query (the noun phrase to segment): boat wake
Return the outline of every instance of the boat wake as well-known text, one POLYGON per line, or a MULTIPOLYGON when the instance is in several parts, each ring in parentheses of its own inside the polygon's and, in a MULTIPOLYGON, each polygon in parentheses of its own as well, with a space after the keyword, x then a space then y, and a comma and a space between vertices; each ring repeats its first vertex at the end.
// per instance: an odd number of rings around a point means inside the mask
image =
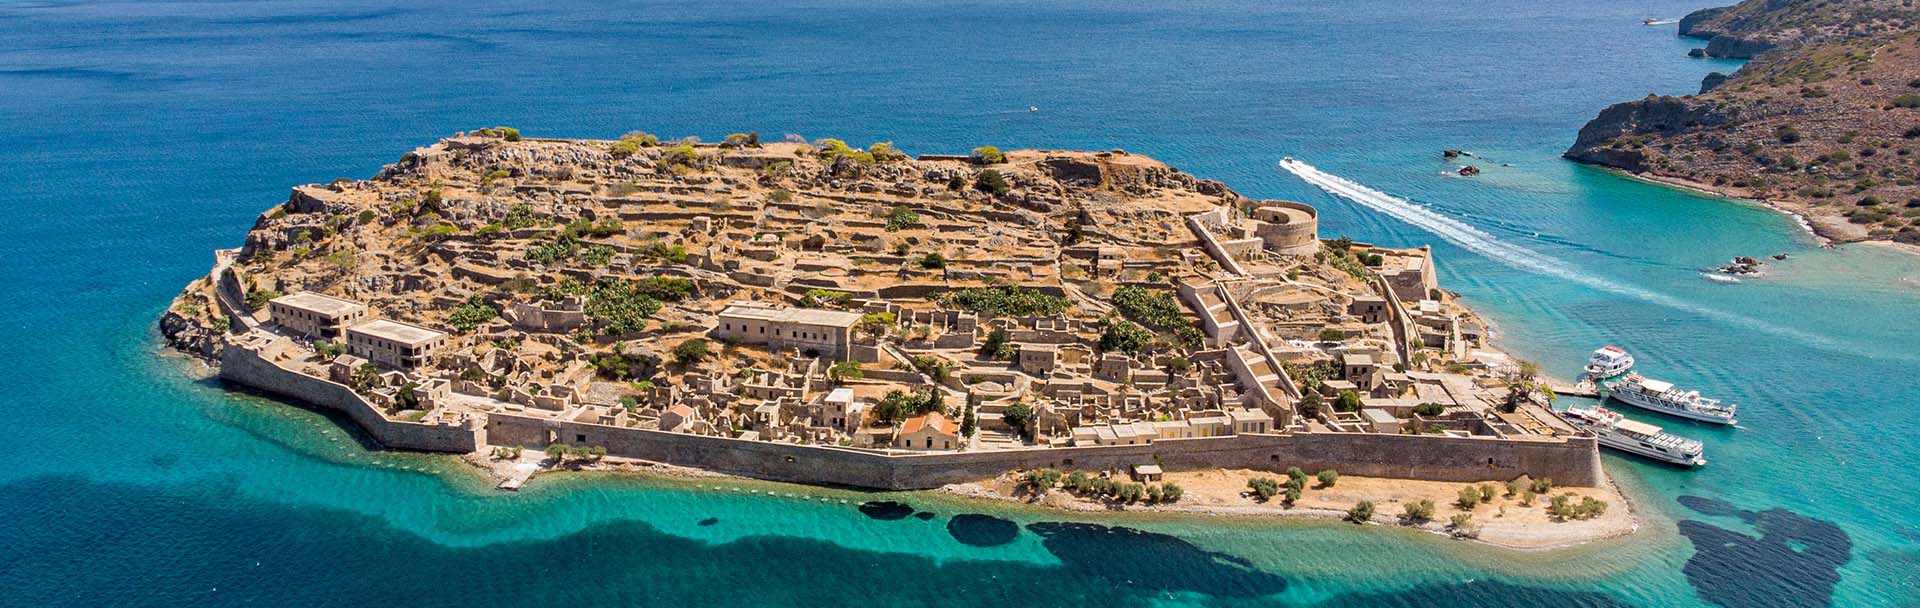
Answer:
POLYGON ((1459 246, 1509 266, 1577 283, 1592 288, 1685 312, 1717 319, 1790 339, 1826 350, 1851 354, 1884 352, 1877 349, 1860 348, 1835 339, 1688 302, 1666 295, 1576 271, 1570 264, 1525 247, 1503 241, 1485 231, 1405 199, 1384 193, 1339 176, 1327 173, 1302 161, 1288 157, 1279 162, 1281 168, 1332 195, 1349 200, 1427 231, 1459 246))

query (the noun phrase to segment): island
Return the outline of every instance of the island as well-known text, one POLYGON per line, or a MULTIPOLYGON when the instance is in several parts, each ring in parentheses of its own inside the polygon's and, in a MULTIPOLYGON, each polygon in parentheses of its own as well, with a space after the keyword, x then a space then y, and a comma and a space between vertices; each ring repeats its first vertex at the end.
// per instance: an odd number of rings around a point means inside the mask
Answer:
POLYGON ((537 471, 619 461, 786 482, 892 490, 947 488, 1030 498, 1049 493, 1112 505, 1287 504, 1340 483, 1345 501, 1315 503, 1369 521, 1377 498, 1416 524, 1435 517, 1431 493, 1461 498, 1444 530, 1479 530, 1472 513, 1505 518, 1509 504, 1559 521, 1608 517, 1610 534, 1634 527, 1602 471, 1596 441, 1550 411, 1554 388, 1535 367, 1490 347, 1487 323, 1438 283, 1431 249, 1387 247, 1319 234, 1319 211, 1298 201, 1256 200, 1128 151, 996 150, 912 157, 883 142, 862 149, 834 139, 769 142, 745 132, 711 143, 632 132, 616 140, 540 139, 501 126, 458 135, 408 153, 370 179, 298 186, 174 300, 159 323, 168 344, 217 364, 219 378, 341 414, 386 448, 463 454, 513 489, 537 471))
POLYGON ((1566 159, 1608 167, 1659 182, 1760 202, 1803 218, 1813 232, 1829 242, 1880 241, 1920 251, 1920 129, 1920 7, 1910 3, 1861 0, 1790 2, 1747 0, 1735 6, 1707 9, 1690 14, 1679 23, 1679 34, 1709 41, 1693 55, 1753 59, 1732 74, 1710 73, 1695 96, 1653 96, 1608 107, 1581 129, 1566 159))

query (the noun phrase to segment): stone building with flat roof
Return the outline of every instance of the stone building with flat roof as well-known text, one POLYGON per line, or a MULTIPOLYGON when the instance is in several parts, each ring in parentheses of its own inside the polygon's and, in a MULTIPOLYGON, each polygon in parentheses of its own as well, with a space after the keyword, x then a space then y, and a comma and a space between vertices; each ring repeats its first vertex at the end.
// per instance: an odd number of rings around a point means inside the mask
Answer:
POLYGON ((426 366, 448 343, 449 335, 438 331, 385 319, 377 319, 346 328, 347 343, 350 354, 381 364, 402 369, 416 369, 426 366))
POLYGON ((761 344, 773 349, 810 351, 818 356, 835 359, 845 359, 852 341, 852 331, 863 316, 859 313, 827 310, 794 308, 749 302, 729 304, 719 315, 719 324, 712 333, 718 339, 750 344, 761 344))
POLYGON ((271 321, 283 328, 315 339, 340 339, 346 327, 364 321, 369 315, 368 307, 357 302, 310 292, 299 292, 270 300, 268 305, 271 321))
POLYGON ((1410 303, 1431 298, 1438 286, 1429 248, 1422 248, 1407 250, 1375 250, 1384 254, 1383 264, 1376 271, 1386 282, 1398 298, 1405 302, 1410 303))

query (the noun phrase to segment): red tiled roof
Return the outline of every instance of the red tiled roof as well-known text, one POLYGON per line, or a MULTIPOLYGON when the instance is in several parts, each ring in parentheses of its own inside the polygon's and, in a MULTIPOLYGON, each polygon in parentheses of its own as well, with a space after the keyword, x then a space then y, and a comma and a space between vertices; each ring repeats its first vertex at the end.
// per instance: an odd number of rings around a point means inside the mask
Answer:
POLYGON ((907 419, 903 424, 901 434, 909 434, 917 432, 929 425, 933 426, 935 432, 947 435, 957 435, 959 428, 959 424, 941 413, 935 412, 907 419))

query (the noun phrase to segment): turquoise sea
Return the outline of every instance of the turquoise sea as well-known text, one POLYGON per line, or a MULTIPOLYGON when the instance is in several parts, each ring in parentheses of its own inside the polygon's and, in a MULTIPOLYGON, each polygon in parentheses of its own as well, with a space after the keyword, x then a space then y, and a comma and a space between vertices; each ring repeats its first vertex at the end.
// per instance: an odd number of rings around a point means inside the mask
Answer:
POLYGON ((0 468, 0 605, 140 606, 1087 605, 1485 606, 1910 606, 1920 604, 1920 398, 1920 258, 1860 245, 1822 251, 1786 215, 1648 185, 1558 160, 1581 124, 1612 101, 1693 91, 1704 74, 1738 65, 1685 58, 1689 43, 1641 18, 1676 18, 1711 1, 995 2, 416 2, 400 6, 285 0, 272 2, 15 2, 0 11, 0 442, 11 448, 0 468), (493 492, 451 458, 379 451, 334 419, 198 379, 199 365, 157 348, 155 315, 294 184, 370 175, 408 150, 461 130, 500 124, 547 136, 610 137, 632 129, 715 139, 734 131, 893 142, 909 152, 961 152, 974 146, 1130 149, 1258 197, 1296 198, 1323 208, 1323 233, 1394 245, 1434 245, 1444 280, 1497 322, 1501 346, 1571 378, 1591 349, 1610 342, 1634 350, 1646 372, 1742 404, 1742 429, 1721 430, 1657 420, 1709 444, 1710 466, 1687 473, 1611 456, 1605 462, 1652 521, 1646 533, 1559 552, 1510 552, 1377 526, 1130 516, 1085 518, 913 494, 880 496, 786 485, 551 477, 517 494, 493 492), (1733 256, 1791 253, 1765 276, 1730 285, 1704 280, 1699 270, 1733 256), (1379 194, 1340 199, 1276 166, 1287 155, 1379 194), (1443 176, 1442 148, 1473 150, 1486 174, 1471 179, 1443 176), (872 499, 908 503, 900 511, 854 507, 872 499))

